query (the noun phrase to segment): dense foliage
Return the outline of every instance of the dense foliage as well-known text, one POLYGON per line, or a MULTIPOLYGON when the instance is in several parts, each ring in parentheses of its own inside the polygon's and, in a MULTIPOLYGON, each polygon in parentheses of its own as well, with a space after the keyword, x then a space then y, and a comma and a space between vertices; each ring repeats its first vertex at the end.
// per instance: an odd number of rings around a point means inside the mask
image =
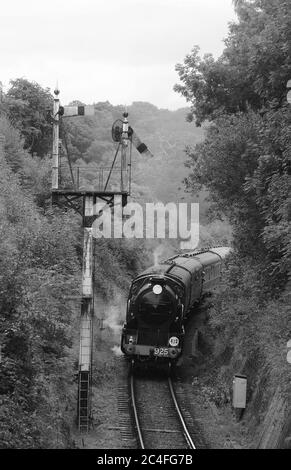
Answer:
POLYGON ((230 219, 234 228, 234 242, 241 255, 260 261, 260 272, 269 292, 278 293, 286 284, 291 267, 291 236, 290 217, 291 195, 291 136, 290 132, 291 110, 286 99, 286 85, 291 76, 290 48, 291 44, 290 30, 291 12, 289 3, 278 0, 235 1, 238 22, 231 24, 225 48, 221 57, 216 60, 210 55, 201 58, 197 46, 177 68, 182 83, 174 88, 193 104, 190 119, 195 118, 198 125, 207 120, 208 124, 206 140, 193 149, 188 149, 189 163, 192 172, 187 181, 188 188, 194 191, 206 185, 218 211, 226 214, 230 219))
POLYGON ((0 365, 0 413, 1 419, 0 448, 15 447, 21 448, 50 447, 62 447, 70 444, 66 439, 68 424, 65 419, 65 408, 69 403, 68 389, 73 379, 70 355, 74 309, 72 303, 65 298, 78 290, 79 263, 76 252, 77 238, 77 227, 75 219, 48 209, 45 217, 43 213, 43 202, 47 199, 46 188, 41 189, 34 184, 34 177, 43 173, 43 168, 35 168, 33 159, 23 148, 23 142, 19 134, 3 116, 0 123, 0 132, 5 138, 4 151, 0 150, 0 209, 1 213, 0 262, 1 266, 0 323, 1 360, 0 365))
POLYGON ((189 101, 193 103, 192 114, 199 124, 206 119, 213 119, 220 112, 230 114, 240 111, 246 112, 248 107, 261 112, 267 111, 270 107, 279 109, 286 101, 286 85, 290 77, 291 58, 290 53, 291 36, 290 29, 290 2, 280 0, 243 0, 236 2, 236 10, 238 21, 230 25, 228 37, 225 42, 226 46, 221 56, 216 61, 210 53, 203 58, 199 57, 199 47, 195 45, 191 54, 187 55, 183 64, 178 64, 176 68, 183 83, 175 86, 176 91, 182 93, 189 101))
POLYGON ((10 87, 4 101, 3 106, 9 119, 17 129, 19 129, 24 138, 24 148, 28 150, 31 154, 37 153, 37 155, 42 157, 47 154, 51 146, 52 128, 46 118, 48 110, 52 108, 53 99, 49 89, 44 89, 35 82, 31 82, 23 78, 10 81, 10 87))

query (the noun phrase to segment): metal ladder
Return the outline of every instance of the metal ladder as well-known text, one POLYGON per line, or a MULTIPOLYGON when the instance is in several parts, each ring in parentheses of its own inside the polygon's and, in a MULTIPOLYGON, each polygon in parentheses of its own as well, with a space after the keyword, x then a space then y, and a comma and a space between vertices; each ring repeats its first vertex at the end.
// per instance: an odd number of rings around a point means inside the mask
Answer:
POLYGON ((78 425, 80 432, 89 432, 90 422, 90 415, 89 417, 90 409, 90 380, 90 373, 87 371, 84 372, 80 371, 79 374, 79 388, 78 393, 79 397, 78 404, 78 425))

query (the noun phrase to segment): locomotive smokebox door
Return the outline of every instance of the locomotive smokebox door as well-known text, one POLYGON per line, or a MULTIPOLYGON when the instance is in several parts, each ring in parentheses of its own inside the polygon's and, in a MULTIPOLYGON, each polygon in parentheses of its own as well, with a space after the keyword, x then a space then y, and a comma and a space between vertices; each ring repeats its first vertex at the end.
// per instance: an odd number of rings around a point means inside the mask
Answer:
POLYGON ((233 407, 239 409, 245 409, 246 407, 246 401, 247 381, 247 377, 243 375, 235 375, 233 381, 233 407))

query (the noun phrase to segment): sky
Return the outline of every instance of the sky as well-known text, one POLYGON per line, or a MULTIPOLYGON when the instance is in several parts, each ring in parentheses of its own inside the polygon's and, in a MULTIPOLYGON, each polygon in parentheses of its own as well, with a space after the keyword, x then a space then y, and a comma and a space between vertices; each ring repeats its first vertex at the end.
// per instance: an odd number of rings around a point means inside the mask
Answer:
POLYGON ((187 106, 185 99, 173 91, 173 86, 180 81, 174 65, 181 63, 195 45, 200 45, 202 54, 211 52, 216 58, 220 55, 224 47, 223 39, 227 36, 228 23, 236 19, 231 0, 49 0, 9 0, 1 4, 0 25, 0 78, 6 92, 9 86, 9 80, 22 77, 35 81, 45 88, 54 89, 57 81, 60 89, 60 100, 65 105, 76 98, 88 104, 101 101, 109 101, 113 104, 129 105, 134 101, 147 101, 161 108, 175 109, 187 106))

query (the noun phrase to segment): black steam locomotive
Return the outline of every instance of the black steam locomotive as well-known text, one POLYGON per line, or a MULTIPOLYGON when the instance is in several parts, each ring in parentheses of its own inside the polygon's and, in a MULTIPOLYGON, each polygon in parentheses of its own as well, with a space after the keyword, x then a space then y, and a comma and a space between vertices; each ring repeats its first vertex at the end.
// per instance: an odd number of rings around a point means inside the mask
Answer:
POLYGON ((229 247, 219 247, 208 250, 178 255, 156 266, 151 267, 134 279, 130 289, 127 306, 126 322, 123 327, 121 341, 121 350, 130 360, 145 361, 167 361, 171 363, 177 361, 182 352, 184 335, 184 324, 185 320, 192 310, 195 303, 199 302, 205 293, 215 290, 219 282, 221 274, 221 268, 224 260, 231 251, 229 247))

